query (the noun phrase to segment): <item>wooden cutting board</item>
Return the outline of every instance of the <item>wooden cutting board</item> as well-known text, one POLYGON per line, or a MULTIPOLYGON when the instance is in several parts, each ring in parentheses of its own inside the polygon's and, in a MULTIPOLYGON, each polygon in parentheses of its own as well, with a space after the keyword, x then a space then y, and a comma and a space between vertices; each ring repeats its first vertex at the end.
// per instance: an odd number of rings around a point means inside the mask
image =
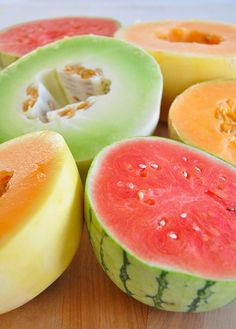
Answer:
MULTIPOLYGON (((86 229, 84 229, 79 250, 71 265, 65 273, 52 285, 35 299, 16 310, 0 316, 0 329, 236 329, 236 302, 230 305, 213 312, 197 314, 173 313, 161 311, 147 306, 127 296, 113 284, 103 271, 94 256, 89 243, 86 229)), ((162 135, 166 135, 166 130, 165 126, 159 126, 157 134, 162 135)))

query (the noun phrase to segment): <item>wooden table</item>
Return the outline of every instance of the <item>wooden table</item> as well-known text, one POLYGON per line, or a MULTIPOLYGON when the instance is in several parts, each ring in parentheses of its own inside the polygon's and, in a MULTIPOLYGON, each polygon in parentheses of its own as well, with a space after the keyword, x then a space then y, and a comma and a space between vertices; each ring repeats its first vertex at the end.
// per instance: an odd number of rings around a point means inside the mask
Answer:
MULTIPOLYGON (((127 296, 115 286, 105 274, 96 260, 89 243, 86 229, 84 229, 79 250, 71 265, 65 273, 52 285, 35 299, 16 310, 0 316, 0 329, 236 329, 236 304, 234 303, 218 310, 207 313, 196 314, 173 313, 161 311, 147 306, 127 296)), ((157 134, 162 135, 166 135, 166 127, 162 125, 157 129, 157 134)))

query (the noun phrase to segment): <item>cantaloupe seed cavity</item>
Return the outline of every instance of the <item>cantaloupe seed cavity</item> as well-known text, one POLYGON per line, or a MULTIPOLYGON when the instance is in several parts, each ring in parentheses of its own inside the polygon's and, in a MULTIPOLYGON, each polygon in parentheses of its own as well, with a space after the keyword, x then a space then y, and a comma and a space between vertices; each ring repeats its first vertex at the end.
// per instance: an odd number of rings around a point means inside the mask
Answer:
POLYGON ((26 87, 25 94, 25 98, 22 103, 21 112, 29 119, 39 119, 41 122, 46 123, 60 119, 68 119, 75 118, 80 110, 86 110, 96 103, 96 100, 100 97, 109 93, 111 84, 111 80, 105 77, 101 68, 88 68, 80 63, 68 65, 61 69, 56 69, 49 71, 43 73, 32 83, 26 87))
POLYGON ((3 170, 5 171, 0 171, 0 197, 2 197, 7 191, 8 190, 10 181, 14 173, 12 172, 14 171, 9 171, 5 170, 7 171, 3 170))
POLYGON ((228 98, 230 99, 226 99, 220 100, 217 104, 215 115, 216 119, 218 119, 220 124, 219 128, 222 133, 226 133, 229 137, 234 139, 235 143, 236 141, 236 100, 232 98, 228 98))
POLYGON ((220 36, 213 34, 206 33, 194 30, 190 30, 183 28, 174 28, 169 30, 167 34, 162 33, 160 32, 156 32, 156 34, 157 38, 170 42, 194 43, 196 43, 208 45, 215 45, 220 44, 223 40, 220 36))

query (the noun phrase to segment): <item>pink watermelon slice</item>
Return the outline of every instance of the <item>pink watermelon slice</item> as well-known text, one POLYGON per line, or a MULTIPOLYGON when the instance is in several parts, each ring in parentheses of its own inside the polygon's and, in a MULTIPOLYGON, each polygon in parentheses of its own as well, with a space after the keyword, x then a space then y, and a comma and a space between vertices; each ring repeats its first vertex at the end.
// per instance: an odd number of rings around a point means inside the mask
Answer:
POLYGON ((126 140, 112 145, 104 149, 95 159, 89 172, 86 184, 86 198, 85 203, 86 217, 90 238, 96 255, 103 268, 116 285, 129 295, 149 305, 169 311, 194 312, 208 311, 226 304, 236 298, 236 171, 235 167, 197 149, 166 139, 150 137, 126 140))
POLYGON ((1 66, 5 67, 18 58, 30 52, 39 47, 68 36, 75 36, 87 34, 93 34, 112 37, 113 35, 120 26, 119 22, 110 18, 90 17, 60 17, 58 18, 46 19, 23 23, 8 28, 0 32, 0 42, 1 66))

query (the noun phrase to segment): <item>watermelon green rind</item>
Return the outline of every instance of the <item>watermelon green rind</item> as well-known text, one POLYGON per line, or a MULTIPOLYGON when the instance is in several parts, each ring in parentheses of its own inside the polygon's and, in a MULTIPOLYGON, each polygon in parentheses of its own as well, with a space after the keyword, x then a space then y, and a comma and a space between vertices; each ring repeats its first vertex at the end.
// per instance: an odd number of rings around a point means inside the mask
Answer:
MULTIPOLYGON (((96 172, 96 168, 99 161, 107 151, 120 143, 126 142, 125 140, 106 147, 97 155, 90 168, 86 182, 85 191, 85 217, 90 240, 97 259, 108 276, 123 292, 148 305, 156 307, 167 311, 182 312, 203 312, 212 310, 225 305, 233 301, 236 297, 236 280, 222 280, 209 277, 208 278, 197 275, 168 268, 163 266, 159 267, 144 261, 134 254, 129 250, 109 232, 99 219, 94 209, 93 203, 90 197, 90 187, 93 177, 96 172)), ((214 157, 214 156, 190 146, 185 147, 195 150, 215 159, 217 161, 223 161, 214 157)), ((230 168, 235 167, 225 161, 224 164, 230 168)), ((148 137, 148 139, 166 139, 158 137, 148 137)), ((167 140, 172 143, 179 144, 178 142, 167 140)))

